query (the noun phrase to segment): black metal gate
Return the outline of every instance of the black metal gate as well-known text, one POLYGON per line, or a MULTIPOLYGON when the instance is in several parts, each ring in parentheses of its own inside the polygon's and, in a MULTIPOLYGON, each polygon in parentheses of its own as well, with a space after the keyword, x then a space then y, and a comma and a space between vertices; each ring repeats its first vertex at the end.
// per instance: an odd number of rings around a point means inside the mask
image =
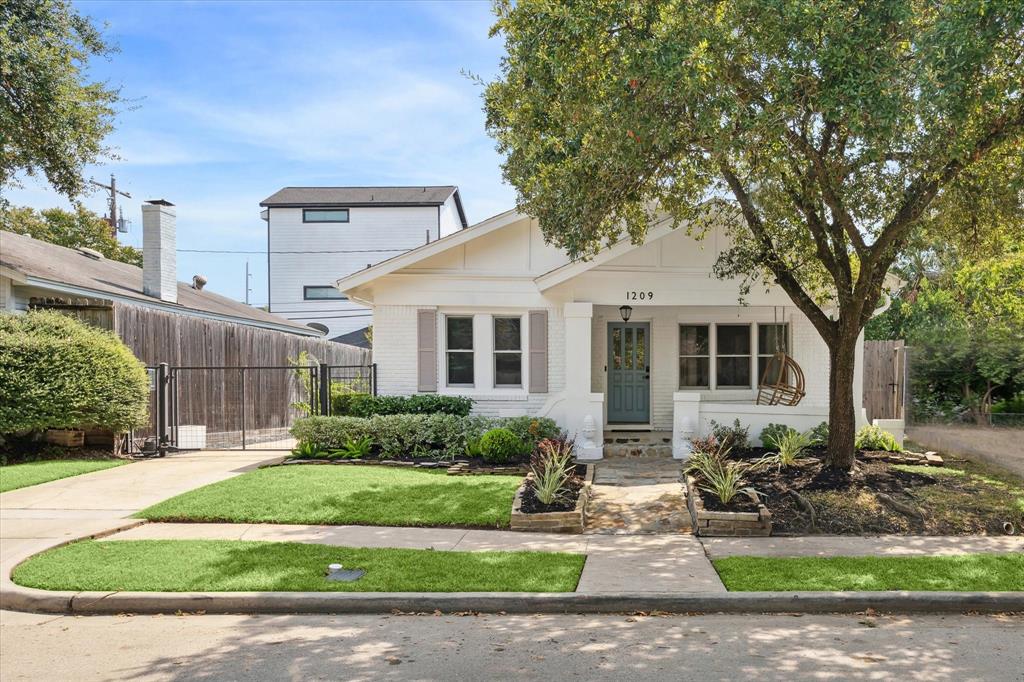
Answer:
POLYGON ((295 420, 303 416, 332 414, 332 396, 356 393, 376 394, 376 365, 367 365, 203 366, 172 366, 163 364, 147 368, 151 377, 151 424, 128 435, 128 448, 133 453, 162 454, 172 450, 218 450, 235 449, 290 450, 295 444, 289 432, 295 420))

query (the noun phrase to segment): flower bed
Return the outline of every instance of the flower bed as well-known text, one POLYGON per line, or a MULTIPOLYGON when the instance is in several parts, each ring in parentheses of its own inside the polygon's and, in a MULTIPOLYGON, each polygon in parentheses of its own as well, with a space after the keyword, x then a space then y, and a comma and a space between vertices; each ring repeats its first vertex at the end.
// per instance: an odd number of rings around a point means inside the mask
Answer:
POLYGON ((590 487, 593 475, 593 466, 587 465, 583 475, 575 479, 568 489, 570 494, 556 505, 541 505, 533 494, 534 476, 531 471, 517 491, 513 503, 510 524, 512 530, 532 532, 582 533, 585 525, 586 505, 589 499, 590 487))
POLYGON ((695 479, 691 476, 686 476, 687 504, 695 533, 699 536, 770 536, 772 531, 772 517, 766 506, 759 503, 750 503, 756 509, 752 511, 733 511, 707 510, 695 479))

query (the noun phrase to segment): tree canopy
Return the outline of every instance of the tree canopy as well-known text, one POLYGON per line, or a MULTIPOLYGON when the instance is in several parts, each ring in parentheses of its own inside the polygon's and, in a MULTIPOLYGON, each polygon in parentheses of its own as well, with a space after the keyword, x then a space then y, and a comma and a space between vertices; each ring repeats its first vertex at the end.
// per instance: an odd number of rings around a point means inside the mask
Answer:
POLYGON ((112 233, 108 222, 80 205, 72 212, 57 208, 39 211, 26 207, 0 207, 0 229, 29 236, 47 242, 70 248, 87 247, 102 253, 104 257, 142 267, 142 253, 136 248, 120 244, 112 233))
POLYGON ((4 0, 0 5, 0 138, 3 142, 0 152, 0 188, 15 183, 17 174, 36 175, 41 173, 55 190, 71 199, 81 195, 85 187, 82 171, 84 166, 110 154, 103 141, 113 128, 115 107, 120 100, 119 91, 105 83, 89 81, 88 64, 90 58, 107 56, 114 50, 89 19, 76 11, 67 0, 4 0))
POLYGON ((504 36, 507 53, 499 78, 484 93, 488 127, 504 155, 504 177, 518 189, 521 210, 537 217, 547 239, 582 258, 627 235, 639 242, 659 210, 699 236, 712 219, 726 224, 735 245, 720 255, 715 273, 754 284, 778 284, 813 324, 831 351, 829 465, 844 468, 853 464, 853 356, 859 332, 874 313, 890 266, 909 245, 975 214, 980 232, 1020 209, 1024 156, 1024 4, 1017 0, 861 0, 583 0, 570 4, 544 0, 498 1, 494 32, 504 36))

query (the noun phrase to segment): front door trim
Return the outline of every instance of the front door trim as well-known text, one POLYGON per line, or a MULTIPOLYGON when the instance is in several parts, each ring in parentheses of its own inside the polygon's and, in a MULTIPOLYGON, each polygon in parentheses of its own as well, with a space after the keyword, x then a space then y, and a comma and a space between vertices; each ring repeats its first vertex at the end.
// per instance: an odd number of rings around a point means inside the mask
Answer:
POLYGON ((650 322, 610 322, 608 323, 606 351, 607 373, 606 398, 607 422, 609 426, 629 426, 642 428, 650 424, 650 406, 651 402, 650 377, 651 345, 650 322), (616 329, 620 330, 618 342, 621 347, 620 367, 615 366, 616 329))

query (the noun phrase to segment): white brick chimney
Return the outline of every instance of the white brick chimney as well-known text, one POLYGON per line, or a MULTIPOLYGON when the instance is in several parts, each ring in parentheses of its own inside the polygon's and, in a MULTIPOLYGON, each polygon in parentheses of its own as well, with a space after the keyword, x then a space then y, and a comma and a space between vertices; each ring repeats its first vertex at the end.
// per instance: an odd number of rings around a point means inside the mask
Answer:
POLYGON ((162 199, 148 201, 142 205, 143 221, 143 288, 146 295, 171 303, 177 303, 176 250, 176 212, 173 204, 162 199))

